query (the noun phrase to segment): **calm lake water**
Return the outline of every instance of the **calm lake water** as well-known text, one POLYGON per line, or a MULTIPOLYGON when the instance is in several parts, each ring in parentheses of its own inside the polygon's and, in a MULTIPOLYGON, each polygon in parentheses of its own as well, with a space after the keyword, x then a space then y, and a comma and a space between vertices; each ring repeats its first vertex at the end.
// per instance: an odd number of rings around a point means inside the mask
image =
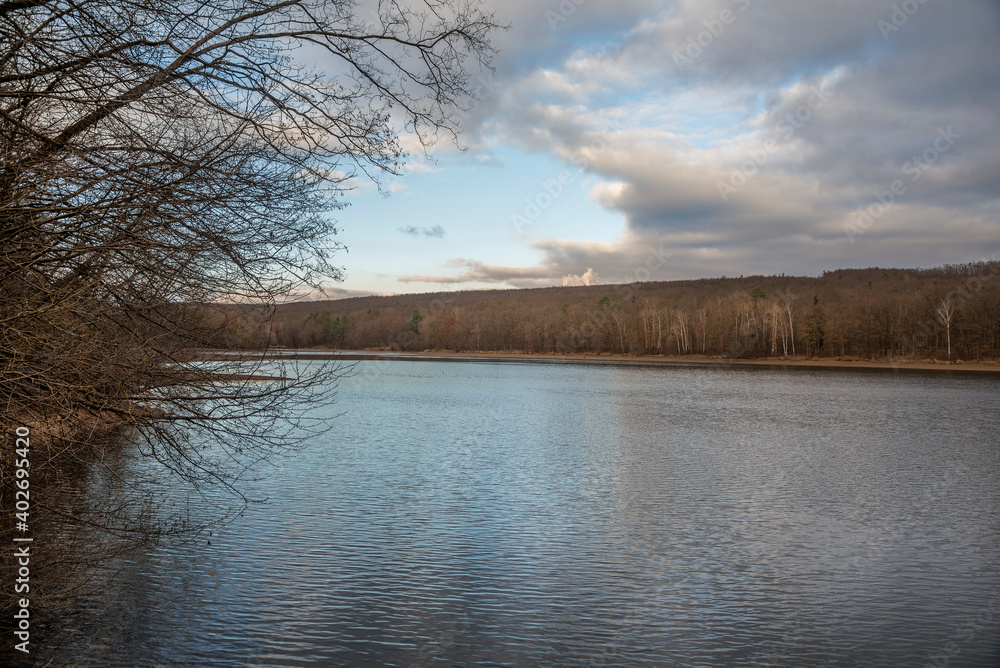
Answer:
POLYGON ((93 602, 38 639, 37 662, 81 666, 593 665, 1000 666, 1000 378, 851 371, 394 361, 358 363, 355 376, 342 382, 334 428, 304 451, 278 462, 267 481, 248 484, 251 496, 269 497, 204 542, 155 548, 127 566, 118 595, 93 602))

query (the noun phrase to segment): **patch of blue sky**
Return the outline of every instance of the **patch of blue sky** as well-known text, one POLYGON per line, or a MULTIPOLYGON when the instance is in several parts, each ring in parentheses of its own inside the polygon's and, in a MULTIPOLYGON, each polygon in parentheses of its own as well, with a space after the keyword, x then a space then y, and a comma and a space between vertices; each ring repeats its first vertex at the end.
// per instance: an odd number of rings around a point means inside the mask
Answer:
POLYGON ((719 87, 678 85, 667 90, 651 90, 647 87, 601 94, 592 100, 592 107, 598 107, 603 111, 593 116, 600 119, 595 123, 608 128, 651 130, 672 134, 685 139, 691 145, 704 148, 720 138, 748 128, 748 122, 764 109, 766 102, 760 91, 746 87, 735 88, 731 86, 719 87))
POLYGON ((349 199, 351 206, 336 215, 342 231, 338 238, 350 248, 336 259, 347 271, 347 280, 338 287, 386 292, 402 292, 443 289, 470 289, 471 284, 427 284, 398 282, 397 276, 458 276, 463 270, 452 262, 458 258, 475 259, 491 265, 532 266, 540 259, 537 251, 529 248, 531 241, 544 238, 611 241, 621 235, 624 225, 620 214, 605 210, 587 197, 596 178, 575 166, 544 153, 528 153, 509 147, 499 147, 488 163, 476 160, 474 155, 443 156, 431 172, 412 173, 394 182, 405 187, 386 198, 370 189, 355 192, 349 199), (445 230, 442 238, 423 233, 438 226, 445 230))

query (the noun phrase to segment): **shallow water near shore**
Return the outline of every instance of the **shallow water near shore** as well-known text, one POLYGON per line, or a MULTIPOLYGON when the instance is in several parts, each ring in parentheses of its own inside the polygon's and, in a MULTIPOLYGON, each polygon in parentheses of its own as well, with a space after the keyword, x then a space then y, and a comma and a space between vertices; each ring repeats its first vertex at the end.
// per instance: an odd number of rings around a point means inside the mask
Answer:
POLYGON ((265 481, 248 483, 248 494, 261 502, 201 543, 160 546, 126 565, 115 596, 95 597, 37 638, 38 665, 123 666, 487 665, 747 665, 992 666, 1000 661, 1000 378, 735 368, 361 361, 326 414, 336 417, 334 428, 302 451, 276 462, 265 481))

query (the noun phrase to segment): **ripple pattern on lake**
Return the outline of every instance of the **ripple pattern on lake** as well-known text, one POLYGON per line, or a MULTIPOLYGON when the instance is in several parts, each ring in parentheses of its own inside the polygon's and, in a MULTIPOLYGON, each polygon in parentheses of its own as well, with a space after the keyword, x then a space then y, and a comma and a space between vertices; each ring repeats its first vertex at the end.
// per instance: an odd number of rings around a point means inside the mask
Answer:
POLYGON ((270 497, 203 544, 162 547, 129 566, 120 595, 79 614, 39 651, 40 661, 83 657, 78 665, 305 666, 330 665, 908 665, 991 666, 1000 658, 1000 386, 994 378, 712 368, 649 368, 413 362, 360 362, 329 415, 345 413, 321 441, 275 466, 267 483, 254 483, 251 494, 270 497))

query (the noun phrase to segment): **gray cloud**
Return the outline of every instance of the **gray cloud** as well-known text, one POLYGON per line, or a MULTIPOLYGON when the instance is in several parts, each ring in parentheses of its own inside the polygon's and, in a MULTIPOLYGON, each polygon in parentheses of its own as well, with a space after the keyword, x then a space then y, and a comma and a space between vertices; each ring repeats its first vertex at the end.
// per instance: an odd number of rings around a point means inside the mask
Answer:
MULTIPOLYGON (((558 284, 591 272, 612 283, 643 276, 651 255, 666 259, 649 277, 654 280, 723 274, 804 273, 854 266, 931 266, 1000 254, 1000 20, 1000 4, 990 0, 951 3, 890 0, 846 0, 835 3, 803 3, 792 0, 720 0, 696 2, 617 2, 590 0, 565 13, 557 2, 489 1, 514 28, 497 39, 501 51, 495 74, 485 78, 480 105, 464 116, 465 144, 488 153, 490 146, 510 144, 581 166, 595 185, 591 199, 625 219, 625 232, 615 242, 529 238, 530 247, 542 255, 535 267, 492 266, 471 258, 452 262, 453 275, 404 276, 402 282, 506 284, 517 287, 558 284), (858 228, 859 214, 879 204, 896 181, 906 187, 867 227, 858 228), (955 138, 945 151, 939 139, 942 131, 955 138)), ((443 229, 406 226, 399 231, 416 236, 442 237, 443 229)))
POLYGON ((398 228, 398 231, 408 235, 419 237, 444 238, 445 234, 445 230, 440 225, 436 225, 431 228, 419 228, 412 225, 408 225, 403 227, 398 228))
POLYGON ((343 299, 353 297, 361 297, 387 294, 382 292, 369 290, 349 289, 343 288, 336 285, 326 285, 319 289, 306 291, 299 291, 289 296, 285 303, 318 301, 336 299, 343 299))
POLYGON ((459 276, 414 275, 398 277, 399 281, 405 283, 418 282, 440 284, 485 283, 505 283, 518 287, 533 287, 547 285, 551 285, 556 278, 553 273, 554 267, 542 267, 526 268, 501 265, 487 265, 478 261, 459 258, 449 262, 449 266, 465 269, 459 276))
POLYGON ((592 269, 605 280, 619 280, 643 266, 652 247, 671 254, 655 278, 785 272, 808 273, 848 266, 930 266, 981 258, 1000 252, 1000 26, 1000 5, 990 0, 951 3, 854 0, 824 4, 776 0, 717 0, 713 2, 617 3, 585 2, 551 30, 543 17, 558 4, 504 4, 516 27, 507 35, 498 69, 499 85, 471 122, 473 133, 577 162, 598 182, 591 198, 627 221, 623 236, 613 243, 547 239, 531 243, 544 256, 535 268, 502 267, 468 260, 448 282, 556 283, 592 269), (845 233, 864 211, 886 199, 895 182, 902 187, 876 219, 854 236, 845 233), (677 64, 677 52, 691 60, 677 64))

